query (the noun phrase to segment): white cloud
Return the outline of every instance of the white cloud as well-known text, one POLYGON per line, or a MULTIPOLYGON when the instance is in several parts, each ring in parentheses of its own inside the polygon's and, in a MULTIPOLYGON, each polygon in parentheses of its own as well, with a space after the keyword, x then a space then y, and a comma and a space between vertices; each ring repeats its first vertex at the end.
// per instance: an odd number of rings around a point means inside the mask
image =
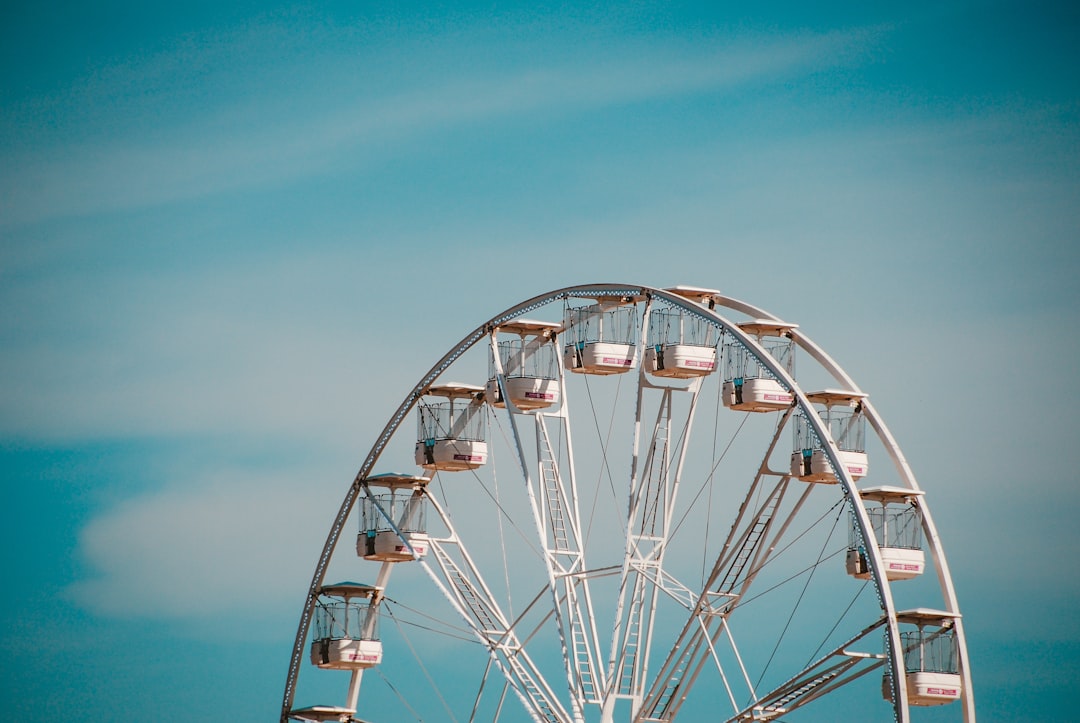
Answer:
POLYGON ((73 597, 91 610, 108 615, 171 618, 199 618, 242 613, 247 609, 265 611, 301 604, 327 530, 351 480, 308 479, 311 469, 259 474, 249 469, 218 471, 204 478, 178 480, 162 491, 128 499, 90 522, 80 534, 80 553, 98 574, 68 588, 73 597))

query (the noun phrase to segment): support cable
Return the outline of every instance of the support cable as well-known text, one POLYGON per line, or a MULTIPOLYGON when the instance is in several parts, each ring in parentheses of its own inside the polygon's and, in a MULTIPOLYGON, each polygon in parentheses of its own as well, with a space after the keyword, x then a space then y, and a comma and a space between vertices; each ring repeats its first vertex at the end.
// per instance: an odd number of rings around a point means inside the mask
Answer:
POLYGON ((720 456, 713 465, 705 480, 687 507, 679 521, 674 525, 668 539, 673 538, 683 524, 699 498, 704 491, 706 487, 710 487, 716 471, 728 452, 731 448, 749 417, 751 413, 747 412, 744 416, 742 421, 728 442, 720 456))
MULTIPOLYGON (((544 555, 533 543, 532 538, 528 535, 514 522, 514 518, 503 506, 497 495, 492 492, 478 475, 475 470, 471 470, 473 476, 480 487, 494 504, 500 513, 517 533, 520 538, 533 553, 538 560, 544 560, 544 555)), ((499 424, 496 416, 496 423, 503 435, 503 440, 508 446, 510 443, 505 434, 505 430, 499 424)), ((494 471, 494 456, 492 449, 489 453, 492 461, 491 465, 494 471)), ((495 471, 491 473, 495 478, 495 471)))
MULTIPOLYGON (((489 461, 491 465, 495 504, 501 513, 497 515, 500 548, 503 552, 502 563, 504 578, 507 594, 508 610, 510 617, 514 618, 513 601, 509 572, 509 567, 506 552, 506 542, 503 519, 506 515, 502 507, 498 484, 497 466, 494 457, 489 451, 489 461)), ((474 474, 479 482, 479 475, 474 474)), ((482 481, 480 487, 484 487, 482 481)), ((524 538, 524 532, 520 533, 524 538)))
POLYGON ((842 509, 840 514, 835 518, 833 526, 820 551, 817 561, 810 569, 810 573, 783 628, 770 656, 756 682, 754 688, 759 687, 779 648, 803 599, 816 570, 825 557, 825 552, 843 512, 842 509))
MULTIPOLYGON (((711 522, 713 506, 713 485, 711 484, 716 466, 712 469, 701 487, 708 487, 704 540, 702 546, 702 563, 700 588, 704 586, 708 568, 709 535, 711 530, 711 522)), ((719 430, 720 411, 722 406, 722 395, 723 385, 717 385, 716 405, 714 411, 714 429, 712 437, 712 447, 710 453, 710 459, 717 459, 716 455, 719 430)), ((700 489, 688 506, 688 510, 693 508, 694 504, 701 495, 700 489)), ((721 347, 722 349, 723 333, 721 333, 721 347)), ((679 529, 677 524, 675 530, 679 529)), ((679 523, 681 526, 682 518, 679 523)))
POLYGON ((734 609, 739 609, 761 598, 785 585, 790 582, 813 570, 821 564, 835 557, 846 550, 842 548, 819 560, 820 562, 812 564, 793 574, 783 580, 753 596, 740 600, 734 609))
POLYGON ((413 716, 420 723, 424 723, 423 719, 418 713, 408 702, 398 689, 394 686, 378 667, 373 668, 376 673, 388 687, 396 696, 402 704, 413 716))
MULTIPOLYGON (((595 403, 588 380, 589 375, 585 375, 584 384, 589 402, 590 409, 601 451, 601 464, 600 477, 606 477, 612 496, 613 504, 617 506, 619 502, 619 496, 614 486, 608 456, 608 451, 614 427, 615 413, 611 414, 606 438, 602 435, 598 421, 598 416, 595 403)), ((587 547, 591 534, 592 526, 595 519, 601 486, 598 482, 595 487, 588 523, 584 538, 584 546, 587 547)), ((618 402, 622 379, 620 374, 617 380, 615 398, 612 404, 613 410, 618 407, 618 402)))
POLYGON ((447 622, 404 604, 397 600, 384 595, 383 600, 394 604, 409 612, 438 624, 452 632, 424 625, 399 618, 400 623, 421 629, 453 639, 460 640, 479 645, 481 644, 472 635, 472 631, 467 629, 457 627, 447 622))
MULTIPOLYGON (((485 687, 494 661, 493 657, 488 656, 484 673, 481 679, 480 683, 469 718, 470 723, 474 722, 479 709, 483 693, 485 687)), ((504 680, 504 694, 507 686, 504 680)))
POLYGON ((397 628, 399 633, 409 649, 436 696, 439 700, 451 721, 457 722, 457 720, 435 681, 430 674, 404 630, 389 606, 386 608, 389 616, 394 622, 397 628))
POLYGON ((822 649, 856 602, 866 588, 869 584, 869 580, 865 580, 834 625, 825 636, 822 641, 809 658, 804 667, 809 667, 811 663, 815 660, 822 649))
MULTIPOLYGON (((754 570, 755 574, 780 557, 795 545, 799 540, 810 532, 820 524, 831 512, 844 503, 844 499, 841 499, 810 524, 801 532, 789 542, 777 551, 773 552, 766 561, 754 570)), ((801 571, 785 581, 786 582, 817 566, 818 562, 801 571)), ((826 560, 840 553, 839 551, 828 556, 826 560)), ((761 596, 757 595, 754 599, 761 596)))

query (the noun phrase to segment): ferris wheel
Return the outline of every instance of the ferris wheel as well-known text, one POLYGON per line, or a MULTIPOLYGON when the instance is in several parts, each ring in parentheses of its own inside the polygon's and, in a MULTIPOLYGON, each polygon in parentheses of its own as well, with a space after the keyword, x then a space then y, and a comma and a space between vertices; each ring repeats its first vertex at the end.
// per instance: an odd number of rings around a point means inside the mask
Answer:
POLYGON ((280 721, 363 721, 378 697, 399 706, 393 720, 532 721, 547 723, 647 723, 678 720, 769 721, 799 710, 798 720, 976 720, 962 617, 927 497, 866 392, 795 324, 710 289, 600 284, 566 287, 525 301, 482 323, 437 360, 392 415, 347 490, 312 576, 291 656, 280 721), (338 697, 311 705, 309 690, 338 697))

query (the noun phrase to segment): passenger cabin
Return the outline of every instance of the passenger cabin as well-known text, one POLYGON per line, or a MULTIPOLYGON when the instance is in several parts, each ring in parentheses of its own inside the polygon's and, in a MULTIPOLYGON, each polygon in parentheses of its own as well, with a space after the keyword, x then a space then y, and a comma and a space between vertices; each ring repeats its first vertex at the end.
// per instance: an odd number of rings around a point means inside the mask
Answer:
POLYGON ((290 710, 289 719, 311 723, 335 722, 340 723, 366 723, 366 721, 356 718, 354 709, 338 706, 317 705, 290 710))
POLYGON ((624 373, 631 369, 635 360, 638 323, 637 306, 621 299, 613 301, 604 300, 594 305, 566 309, 563 328, 564 354, 564 367, 571 372, 596 375, 606 375, 624 373))
MULTIPOLYGON (((649 315, 646 345, 643 362, 646 372, 657 377, 686 379, 708 375, 717 370, 717 355, 718 329, 704 318, 677 306, 653 309, 649 315)), ((714 290, 680 286, 667 290, 711 309, 715 306, 715 297, 720 293, 714 290)))
MULTIPOLYGON (((923 491, 890 486, 861 489, 859 493, 866 508, 884 566, 886 578, 891 581, 911 579, 922 574, 925 569, 925 554, 922 548, 923 535, 922 518, 919 502, 923 491)), ((871 572, 867 554, 852 513, 852 518, 846 562, 847 573, 859 579, 870 579, 871 572)))
MULTIPOLYGON (((865 418, 862 413, 862 400, 868 396, 864 393, 838 390, 824 390, 807 394, 808 400, 817 407, 818 414, 839 450, 839 459, 852 479, 864 478, 868 471, 868 460, 865 448, 865 418)), ((819 439, 804 414, 800 413, 795 418, 795 447, 791 459, 790 470, 792 475, 803 481, 836 484, 838 479, 825 451, 823 442, 819 439)))
MULTIPOLYGON (((722 390, 723 406, 739 411, 768 412, 786 409, 794 402, 794 395, 762 364, 757 355, 737 340, 733 338, 724 344, 725 375, 722 390)), ((755 337, 762 348, 790 375, 794 375, 794 344, 792 332, 798 325, 773 320, 755 320, 736 324, 741 330, 755 337)))
POLYGON ((483 405, 484 387, 457 383, 449 383, 428 388, 417 407, 418 432, 414 455, 416 464, 429 470, 454 471, 474 469, 486 463, 488 456, 486 437, 486 413, 483 405))
MULTIPOLYGON (((898 622, 903 626, 900 633, 904 659, 906 690, 909 706, 935 706, 954 702, 960 698, 962 691, 962 680, 958 666, 959 657, 955 633, 955 622, 960 614, 922 608, 897 613, 898 622)), ((892 702, 892 677, 886 673, 882 682, 883 698, 892 702)))
POLYGON ((527 320, 514 320, 497 326, 493 335, 493 352, 490 364, 490 372, 485 391, 485 400, 497 407, 506 407, 506 398, 517 411, 535 411, 560 404, 560 387, 558 351, 555 344, 560 325, 548 322, 527 320), (508 340, 498 340, 499 334, 517 336, 508 340))
POLYGON ((426 511, 424 491, 429 481, 428 477, 391 473, 366 478, 363 483, 370 493, 359 500, 360 512, 360 530, 357 540, 357 554, 367 560, 382 562, 400 562, 422 559, 429 549, 429 538, 426 531, 426 511))
POLYGON ((382 592, 373 586, 352 582, 343 582, 321 587, 314 611, 313 628, 313 640, 310 651, 311 664, 324 669, 348 670, 366 669, 379 664, 382 659, 382 645, 377 632, 378 608, 373 604, 382 592))

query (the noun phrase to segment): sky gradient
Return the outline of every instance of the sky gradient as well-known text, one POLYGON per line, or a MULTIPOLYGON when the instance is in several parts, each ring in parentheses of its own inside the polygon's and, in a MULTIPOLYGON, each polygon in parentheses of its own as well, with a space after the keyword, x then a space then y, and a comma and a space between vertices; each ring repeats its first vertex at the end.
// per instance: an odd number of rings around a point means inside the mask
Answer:
POLYGON ((981 721, 1067 720, 1080 670, 1077 486, 1064 461, 1079 440, 1074 425, 1080 218, 1080 11, 1063 3, 915 2, 899 10, 857 3, 772 3, 755 14, 728 4, 413 3, 388 5, 193 2, 185 5, 43 3, 0 10, 0 477, 8 503, 2 530, 4 598, 0 605, 0 706, 12 720, 123 719, 267 721, 276 717, 295 623, 325 531, 359 463, 401 398, 444 351, 482 321, 525 298, 573 283, 605 282, 712 287, 797 323, 870 392, 932 500, 966 621, 981 721), (379 365, 374 349, 399 349, 399 362, 379 365))

